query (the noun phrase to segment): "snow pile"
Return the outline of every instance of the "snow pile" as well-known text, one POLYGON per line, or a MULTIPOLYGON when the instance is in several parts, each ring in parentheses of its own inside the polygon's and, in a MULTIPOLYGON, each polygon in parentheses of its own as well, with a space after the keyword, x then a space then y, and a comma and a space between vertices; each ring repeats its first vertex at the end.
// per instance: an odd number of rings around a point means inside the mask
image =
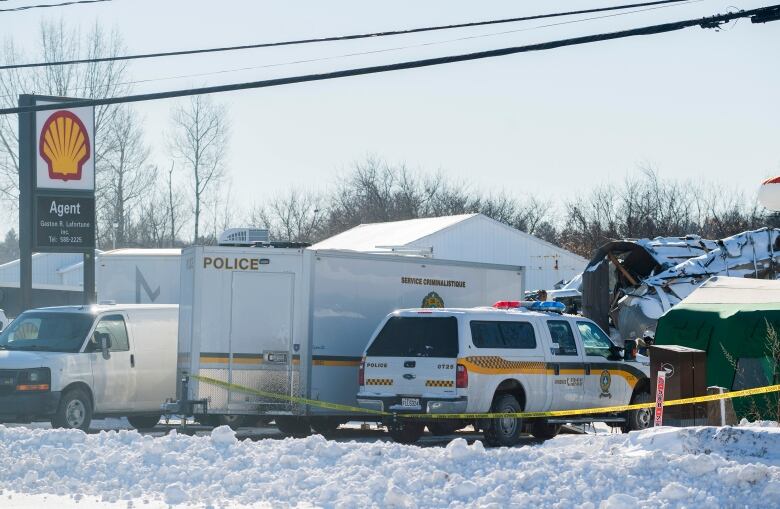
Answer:
POLYGON ((245 505, 351 507, 489 507, 526 506, 603 508, 620 507, 734 507, 755 504, 780 504, 780 427, 734 427, 662 428, 624 435, 566 435, 544 443, 509 449, 485 449, 479 441, 470 445, 460 437, 443 448, 423 448, 383 442, 365 443, 328 441, 320 436, 299 439, 238 441, 228 427, 217 428, 210 436, 192 437, 173 433, 156 439, 133 431, 111 431, 90 435, 75 431, 0 427, 0 486, 15 498, 29 496, 39 500, 43 494, 69 496, 71 501, 93 499, 136 507, 170 505, 178 507, 231 506, 245 505))

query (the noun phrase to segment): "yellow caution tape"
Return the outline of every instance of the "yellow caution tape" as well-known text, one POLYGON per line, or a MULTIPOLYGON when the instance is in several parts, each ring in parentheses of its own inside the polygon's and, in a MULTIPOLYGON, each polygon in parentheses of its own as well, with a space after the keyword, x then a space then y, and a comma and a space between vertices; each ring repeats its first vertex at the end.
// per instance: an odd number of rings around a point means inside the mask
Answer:
MULTIPOLYGON (((398 418, 449 419, 477 419, 558 417, 597 414, 606 414, 655 407, 656 402, 637 403, 633 404, 604 407, 537 412, 499 413, 453 413, 449 414, 409 413, 393 413, 315 400, 263 391, 202 376, 190 375, 190 378, 227 389, 273 399, 284 400, 289 402, 354 413, 390 416, 398 418)), ((663 406, 674 406, 722 400, 775 392, 780 392, 780 385, 768 386, 724 393, 665 401, 663 406)))
POLYGON ((271 399, 284 400, 293 403, 315 406, 322 408, 352 412, 357 412, 363 414, 369 414, 390 415, 385 412, 374 410, 327 402, 263 391, 239 385, 226 382, 212 378, 195 375, 189 375, 190 378, 206 383, 226 389, 250 394, 271 399))

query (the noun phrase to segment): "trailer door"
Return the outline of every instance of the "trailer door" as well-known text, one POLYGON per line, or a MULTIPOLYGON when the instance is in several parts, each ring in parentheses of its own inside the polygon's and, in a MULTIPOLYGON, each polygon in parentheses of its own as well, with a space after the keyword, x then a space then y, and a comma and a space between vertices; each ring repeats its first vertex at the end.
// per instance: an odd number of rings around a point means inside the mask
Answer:
MULTIPOLYGON (((232 288, 230 346, 230 367, 232 383, 282 395, 292 395, 293 354, 292 350, 294 279, 294 273, 261 273, 233 272, 232 288)), ((280 409, 290 406, 286 401, 263 398, 237 391, 230 391, 229 409, 235 411, 280 409)))

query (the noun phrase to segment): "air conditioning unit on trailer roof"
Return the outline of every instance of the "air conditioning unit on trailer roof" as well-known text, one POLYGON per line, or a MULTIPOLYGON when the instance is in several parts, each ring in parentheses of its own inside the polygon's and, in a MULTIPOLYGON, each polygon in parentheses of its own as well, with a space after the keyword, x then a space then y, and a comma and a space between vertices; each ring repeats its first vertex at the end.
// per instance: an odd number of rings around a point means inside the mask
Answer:
POLYGON ((269 232, 267 229, 249 228, 230 228, 221 233, 218 239, 218 245, 223 246, 250 246, 258 242, 269 242, 269 232))

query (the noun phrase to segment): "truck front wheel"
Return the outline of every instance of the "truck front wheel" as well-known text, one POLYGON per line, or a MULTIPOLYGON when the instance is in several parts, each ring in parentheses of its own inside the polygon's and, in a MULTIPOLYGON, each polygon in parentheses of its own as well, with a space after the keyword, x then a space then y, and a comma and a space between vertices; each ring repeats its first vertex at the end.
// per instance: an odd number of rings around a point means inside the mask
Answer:
POLYGON ((82 389, 76 388, 67 391, 62 396, 55 414, 52 418, 51 425, 56 428, 79 429, 85 432, 89 430, 93 412, 91 400, 88 394, 82 389))
MULTIPOLYGON (((643 409, 632 410, 627 412, 627 422, 621 428, 624 433, 634 430, 641 430, 649 428, 653 425, 653 416, 654 412, 652 408, 641 408, 643 409)), ((641 403, 645 403, 653 401, 649 392, 640 392, 633 397, 630 404, 641 403)))
MULTIPOLYGON (((509 447, 513 446, 517 444, 522 430, 522 419, 518 418, 508 417, 489 420, 484 432, 485 441, 489 446, 494 447, 504 446, 509 447)), ((491 409, 491 413, 518 413, 522 412, 522 408, 516 398, 510 394, 499 394, 494 399, 491 409)))

